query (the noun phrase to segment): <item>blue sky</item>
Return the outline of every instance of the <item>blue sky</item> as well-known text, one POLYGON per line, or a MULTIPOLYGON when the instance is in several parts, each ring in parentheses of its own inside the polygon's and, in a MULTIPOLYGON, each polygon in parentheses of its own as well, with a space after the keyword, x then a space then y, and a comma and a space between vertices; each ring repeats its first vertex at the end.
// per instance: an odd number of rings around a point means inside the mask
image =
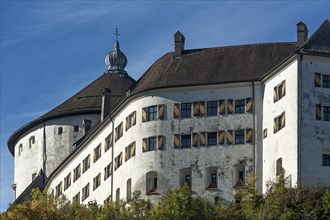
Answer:
POLYGON ((8 151, 6 142, 9 136, 20 127, 50 110, 74 94, 102 74, 106 69, 104 62, 105 55, 112 49, 114 41, 113 32, 117 26, 119 30, 121 50, 125 53, 128 59, 127 71, 133 78, 138 79, 154 61, 167 52, 173 50, 173 35, 178 29, 186 36, 186 48, 198 48, 266 42, 287 42, 296 40, 296 25, 300 20, 306 23, 311 35, 325 19, 329 19, 329 1, 153 1, 18 1, 1 1, 1 124, 0 149, 1 155, 0 166, 0 211, 6 210, 13 197, 11 186, 13 182, 13 157, 8 151))

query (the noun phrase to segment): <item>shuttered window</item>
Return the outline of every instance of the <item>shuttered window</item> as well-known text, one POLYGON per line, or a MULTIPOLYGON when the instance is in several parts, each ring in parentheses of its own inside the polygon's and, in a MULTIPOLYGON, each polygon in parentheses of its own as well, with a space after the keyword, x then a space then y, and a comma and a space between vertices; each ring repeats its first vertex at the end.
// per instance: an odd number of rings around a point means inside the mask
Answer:
POLYGON ((136 142, 132 142, 132 143, 128 145, 125 149, 125 161, 126 161, 135 156, 135 154, 136 142))
POLYGON ((95 190, 100 186, 101 182, 101 173, 100 173, 94 178, 93 179, 93 190, 95 190))
POLYGON ((245 113, 245 99, 240 99, 242 100, 235 100, 235 112, 236 114, 241 113, 245 113))
POLYGON ((133 126, 136 125, 136 111, 133 112, 127 117, 126 118, 125 130, 127 131, 129 129, 133 126))
POLYGON ((231 130, 227 130, 226 134, 227 140, 226 139, 227 143, 228 144, 233 144, 233 131, 231 130))
POLYGON ((235 130, 235 144, 244 144, 245 142, 245 138, 244 131, 243 129, 241 130, 235 130))
POLYGON ((314 83, 315 87, 321 87, 321 73, 314 73, 314 83))
POLYGON ((248 113, 252 113, 253 111, 253 102, 252 98, 247 98, 246 101, 246 112, 248 113))
POLYGON ((205 132, 201 132, 199 136, 200 142, 200 146, 206 146, 206 133, 205 132))
POLYGON ((204 101, 199 101, 201 102, 194 102, 193 107, 193 115, 196 116, 201 116, 205 115, 205 108, 204 103, 205 105, 204 101))
POLYGON ((180 148, 181 143, 180 142, 180 135, 174 135, 174 148, 180 148))
POLYGON ((213 116, 217 115, 217 108, 218 104, 217 101, 208 101, 207 104, 207 116, 213 116))
POLYGON ((104 180, 108 179, 112 174, 112 163, 108 164, 104 169, 104 180))
POLYGON ((94 164, 101 156, 101 144, 99 144, 94 150, 94 155, 93 160, 94 164))
POLYGON ((322 75, 322 87, 325 88, 330 88, 330 75, 322 75))
POLYGON ((131 157, 134 157, 135 156, 136 148, 136 142, 134 141, 130 146, 131 157))
POLYGON ((176 119, 180 118, 180 104, 179 103, 175 103, 173 107, 173 117, 176 119))
POLYGON ((319 104, 317 104, 316 107, 316 120, 322 120, 322 114, 321 116, 322 112, 321 114, 322 110, 321 112, 322 106, 319 104))
POLYGON ((249 128, 245 130, 246 134, 245 137, 246 135, 246 143, 252 143, 252 131, 254 131, 250 128, 249 128))
POLYGON ((159 120, 163 120, 164 119, 165 111, 165 105, 158 105, 158 118, 159 120))
POLYGON ((156 137, 149 137, 148 140, 148 146, 147 151, 152 151, 156 150, 156 137))
POLYGON ((104 141, 105 144, 104 149, 106 153, 110 148, 111 146, 112 148, 112 144, 109 143, 112 143, 112 139, 111 141, 112 137, 112 133, 105 138, 105 143, 104 141))
POLYGON ((90 167, 90 155, 88 155, 83 161, 83 173, 87 171, 90 167))
POLYGON ((273 125, 274 131, 274 133, 278 132, 280 130, 285 127, 285 113, 284 111, 281 115, 275 118, 274 119, 273 125))
POLYGON ((224 115, 225 113, 225 100, 219 100, 219 113, 220 115, 224 115))
POLYGON ((136 125, 136 111, 134 111, 131 115, 131 122, 132 126, 136 125))
POLYGON ((330 121, 330 106, 323 106, 323 120, 326 121, 330 121))
POLYGON ((182 103, 181 106, 181 118, 190 118, 191 116, 191 103, 182 103))
POLYGON ((276 102, 285 96, 286 92, 286 82, 285 80, 283 81, 278 85, 274 87, 273 95, 274 103, 276 102))
POLYGON ((232 99, 228 99, 227 102, 227 114, 232 114, 234 111, 233 100, 232 99))
POLYGON ((221 129, 218 133, 218 145, 224 145, 224 137, 225 139, 224 135, 224 131, 222 130, 221 129))
POLYGON ((181 148, 190 148, 191 146, 191 135, 181 135, 181 148))
POLYGON ((217 133, 215 132, 210 132, 212 133, 207 133, 207 144, 208 146, 212 146, 217 145, 217 133))
POLYGON ((82 190, 82 202, 85 200, 89 197, 89 187, 90 189, 89 182, 82 190))
POLYGON ((150 121, 157 120, 157 106, 151 106, 147 108, 149 109, 148 110, 147 121, 150 121))
POLYGON ((165 146, 164 140, 165 142, 164 137, 165 136, 158 136, 157 149, 160 150, 164 149, 164 144, 165 146))
POLYGON ((123 135, 123 122, 121 122, 115 129, 115 141, 118 141, 123 135))
POLYGON ((79 162, 79 164, 73 171, 73 182, 75 182, 78 178, 79 180, 79 178, 81 175, 81 165, 79 162))

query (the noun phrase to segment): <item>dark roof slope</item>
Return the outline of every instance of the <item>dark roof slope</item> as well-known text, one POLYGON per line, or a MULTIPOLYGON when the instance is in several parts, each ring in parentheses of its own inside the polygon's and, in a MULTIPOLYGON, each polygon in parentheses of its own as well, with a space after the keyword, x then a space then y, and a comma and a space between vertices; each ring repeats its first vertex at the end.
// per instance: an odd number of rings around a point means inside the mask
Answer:
POLYGON ((330 20, 326 19, 321 25, 307 41, 299 48, 297 50, 298 53, 309 54, 321 55, 325 55, 329 56, 330 54, 330 20))
POLYGON ((221 47, 217 48, 211 48, 191 50, 184 50, 181 58, 173 59, 174 53, 172 52, 166 54, 154 63, 138 81, 131 93, 136 93, 151 89, 184 86, 215 84, 256 80, 285 60, 295 51, 295 43, 268 43, 266 44, 259 44, 221 47))
POLYGON ((126 94, 126 90, 135 83, 135 80, 125 73, 111 72, 112 73, 106 72, 104 74, 83 89, 73 96, 61 104, 42 116, 18 129, 18 130, 14 132, 8 140, 8 147, 13 156, 14 154, 14 147, 17 140, 22 134, 34 126, 38 124, 42 121, 48 120, 61 117, 83 114, 99 114, 101 111, 103 88, 111 88, 111 101, 110 108, 113 110, 120 100, 123 95, 126 94))

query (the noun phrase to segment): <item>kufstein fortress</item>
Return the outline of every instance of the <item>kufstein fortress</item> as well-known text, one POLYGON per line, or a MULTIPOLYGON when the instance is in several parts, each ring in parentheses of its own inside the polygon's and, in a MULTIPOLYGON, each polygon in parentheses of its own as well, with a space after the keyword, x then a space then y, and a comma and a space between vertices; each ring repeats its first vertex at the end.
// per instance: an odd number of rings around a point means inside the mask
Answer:
POLYGON ((85 204, 95 199, 100 205, 120 199, 130 199, 134 191, 141 191, 142 197, 157 201, 169 190, 188 184, 194 194, 210 198, 219 197, 226 201, 232 201, 236 191, 245 186, 245 178, 255 174, 258 178, 256 186, 260 193, 265 193, 268 180, 274 180, 281 170, 285 171, 290 187, 320 183, 330 187, 330 21, 326 20, 309 36, 307 26, 301 21, 297 25, 295 42, 265 43, 192 49, 185 48, 186 37, 178 30, 174 35, 174 48, 156 60, 137 81, 125 71, 127 59, 116 38, 113 48, 105 57, 107 68, 97 79, 56 107, 40 117, 22 126, 11 135, 8 141, 8 149, 14 157, 14 181, 12 187, 17 203, 31 199, 32 188, 45 189, 56 198, 64 196, 69 200, 85 204))

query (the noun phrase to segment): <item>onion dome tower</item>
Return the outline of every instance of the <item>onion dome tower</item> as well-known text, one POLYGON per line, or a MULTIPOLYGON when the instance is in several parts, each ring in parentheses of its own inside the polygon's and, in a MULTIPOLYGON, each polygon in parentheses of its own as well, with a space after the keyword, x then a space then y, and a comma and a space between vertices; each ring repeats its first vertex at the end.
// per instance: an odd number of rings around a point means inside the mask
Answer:
POLYGON ((105 63, 108 67, 108 71, 115 72, 127 72, 123 69, 126 67, 127 63, 127 59, 125 55, 120 49, 119 43, 118 40, 119 33, 117 27, 116 30, 114 34, 116 35, 116 39, 114 45, 113 50, 106 55, 105 59, 105 63))

